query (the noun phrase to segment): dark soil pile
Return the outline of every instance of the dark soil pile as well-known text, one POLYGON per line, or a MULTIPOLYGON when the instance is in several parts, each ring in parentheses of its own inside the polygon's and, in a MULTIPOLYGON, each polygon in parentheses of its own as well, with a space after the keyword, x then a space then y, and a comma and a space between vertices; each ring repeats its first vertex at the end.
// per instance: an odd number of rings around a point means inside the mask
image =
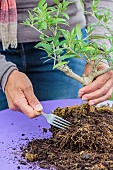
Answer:
POLYGON ((53 133, 53 137, 49 139, 45 139, 41 140, 40 139, 34 140, 28 143, 27 147, 23 150, 23 155, 26 159, 30 161, 34 161, 38 160, 41 167, 50 169, 51 166, 58 170, 113 170, 113 107, 103 106, 99 108, 94 106, 89 106, 86 104, 79 106, 75 106, 63 108, 57 108, 54 113, 64 118, 73 124, 66 130, 61 130, 54 127, 50 129, 53 133))

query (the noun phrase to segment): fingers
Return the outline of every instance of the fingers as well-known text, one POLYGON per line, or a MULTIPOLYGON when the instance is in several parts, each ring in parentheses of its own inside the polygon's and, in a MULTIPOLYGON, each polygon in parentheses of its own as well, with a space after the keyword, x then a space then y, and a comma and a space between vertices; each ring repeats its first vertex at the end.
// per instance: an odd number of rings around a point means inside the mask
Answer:
POLYGON ((109 77, 107 74, 103 74, 105 75, 102 75, 96 78, 96 80, 95 80, 90 84, 80 89, 78 93, 80 98, 82 95, 80 94, 87 94, 93 92, 94 92, 99 89, 103 87, 106 82, 110 79, 110 75, 109 77))
MULTIPOLYGON (((112 82, 110 80, 105 83, 107 84, 105 84, 100 88, 96 90, 93 92, 83 95, 82 98, 84 101, 84 98, 91 99, 89 100, 99 98, 102 96, 105 96, 108 92, 112 86, 112 82)), ((110 97, 111 97, 111 96, 110 95, 110 97)))
POLYGON ((88 100, 89 105, 92 105, 97 104, 104 101, 109 99, 111 97, 113 90, 113 78, 106 75, 107 76, 103 75, 99 77, 93 82, 89 85, 84 87, 79 90, 79 97, 80 97, 84 100, 88 100))
POLYGON ((18 103, 17 106, 21 111, 22 112, 28 116, 29 118, 33 118, 39 116, 42 112, 43 108, 41 104, 34 94, 32 86, 30 84, 29 89, 27 86, 24 90, 23 88, 23 98, 19 98, 21 99, 18 98, 18 103))
POLYGON ((32 118, 36 117, 36 113, 35 115, 34 110, 31 106, 29 106, 27 101, 25 97, 22 101, 22 98, 19 102, 18 100, 18 107, 22 113, 23 113, 30 118, 32 118))
POLYGON ((105 76, 101 76, 99 77, 89 85, 86 86, 80 89, 78 94, 79 96, 80 97, 90 99, 95 97, 93 96, 97 97, 101 97, 98 95, 102 95, 106 93, 107 93, 107 91, 111 88, 112 84, 112 81, 108 78, 110 77, 105 76))
POLYGON ((96 90, 96 91, 83 95, 82 98, 84 100, 88 100, 89 101, 89 105, 93 105, 108 99, 111 97, 113 88, 110 87, 112 87, 112 83, 109 79, 109 81, 107 81, 105 85, 101 88, 96 90))
POLYGON ((85 76, 89 75, 92 69, 92 66, 88 64, 85 66, 84 74, 87 75, 85 76))
POLYGON ((32 107, 28 104, 26 98, 22 103, 22 99, 20 103, 19 102, 19 107, 21 111, 22 112, 28 116, 30 118, 34 118, 40 115, 42 113, 38 111, 35 111, 33 107, 32 107))
MULTIPOLYGON (((107 72, 106 73, 99 76, 90 84, 84 87, 79 90, 78 95, 80 97, 84 100, 87 100, 89 105, 92 105, 97 104, 104 101, 109 99, 111 97, 113 90, 113 72, 111 71, 107 72)), ((106 65, 101 63, 98 68, 98 70, 100 70, 104 69, 109 66, 104 66, 106 65)), ((87 74, 88 76, 90 69, 91 71, 91 67, 87 66, 85 70, 85 74, 87 74)))
MULTIPOLYGON (((113 72, 111 71, 110 71, 102 75, 100 75, 100 76, 95 79, 97 80, 95 80, 90 84, 86 86, 85 86, 79 90, 78 94, 80 98, 83 94, 88 93, 89 93, 98 89, 102 87, 106 82, 107 81, 113 76, 113 72)), ((92 70, 92 66, 89 64, 87 64, 85 68, 84 74, 88 76, 92 70)), ((98 67, 98 70, 102 70, 108 68, 108 67, 109 66, 104 63, 100 63, 98 67)), ((112 81, 113 83, 113 80, 112 81)))
POLYGON ((31 84, 24 89, 24 93, 28 102, 29 105, 37 111, 37 114, 40 114, 42 112, 43 108, 41 104, 34 94, 33 88, 31 84))
POLYGON ((35 112, 34 108, 29 105, 25 97, 18 98, 16 97, 14 101, 10 98, 11 99, 7 101, 9 101, 8 104, 10 109, 13 110, 20 111, 26 115, 27 117, 32 118, 33 118, 38 116, 42 113, 37 111, 35 112))
POLYGON ((27 115, 29 118, 33 118, 41 114, 43 108, 41 104, 38 100, 34 94, 33 88, 31 83, 27 76, 24 74, 18 71, 13 71, 15 72, 12 72, 8 79, 5 90, 5 93, 7 98, 8 104, 10 109, 20 111, 27 115), (18 76, 18 80, 17 78, 18 76))
POLYGON ((107 95, 105 95, 93 100, 89 100, 88 104, 90 105, 94 105, 102 102, 109 99, 112 95, 113 89, 111 89, 105 94, 107 95))

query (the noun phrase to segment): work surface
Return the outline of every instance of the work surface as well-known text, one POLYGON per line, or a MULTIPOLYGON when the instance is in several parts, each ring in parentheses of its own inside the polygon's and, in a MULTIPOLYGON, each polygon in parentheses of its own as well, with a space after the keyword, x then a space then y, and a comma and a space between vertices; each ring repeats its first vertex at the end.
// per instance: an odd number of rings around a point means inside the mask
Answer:
MULTIPOLYGON (((22 160, 21 157, 22 152, 21 151, 20 147, 25 146, 28 141, 29 141, 34 138, 34 139, 39 138, 51 137, 51 134, 48 129, 48 131, 47 133, 43 133, 43 128, 49 128, 50 126, 42 115, 36 118, 32 119, 27 118, 23 113, 12 111, 9 109, 5 110, 0 112, 0 170, 16 170, 20 169, 29 170, 27 169, 36 170, 43 170, 33 163, 29 163, 26 165, 21 164, 22 162, 20 164, 19 160, 22 160)), ((44 108, 44 112, 49 113, 58 107, 62 107, 69 106, 77 104, 81 104, 83 103, 82 100, 78 99, 69 99, 64 100, 58 100, 41 102, 44 108)), ((112 104, 113 102, 111 101, 107 101, 104 103, 108 103, 112 104)))

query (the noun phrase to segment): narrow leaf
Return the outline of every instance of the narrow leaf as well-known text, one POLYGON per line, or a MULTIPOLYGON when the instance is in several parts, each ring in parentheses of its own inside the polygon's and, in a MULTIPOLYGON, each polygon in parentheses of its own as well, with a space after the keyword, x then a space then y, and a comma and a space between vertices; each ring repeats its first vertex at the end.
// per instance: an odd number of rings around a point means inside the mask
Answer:
POLYGON ((59 4, 59 0, 54 0, 54 2, 58 5, 59 4))
POLYGON ((39 9, 45 2, 47 0, 40 0, 40 1, 38 4, 39 9))
POLYGON ((76 27, 76 31, 78 40, 81 40, 82 38, 82 34, 81 29, 79 24, 77 24, 76 27))
POLYGON ((47 29, 47 23, 46 22, 42 22, 41 25, 42 30, 43 29, 47 29))
POLYGON ((62 66, 68 63, 69 62, 61 62, 59 63, 55 65, 54 65, 53 69, 57 68, 58 67, 62 66))
POLYGON ((66 59, 75 57, 75 54, 67 54, 62 56, 61 55, 60 60, 65 60, 66 59))
POLYGON ((68 20, 69 20, 69 15, 65 13, 62 13, 63 16, 68 20))
POLYGON ((48 44, 41 42, 40 42, 34 47, 36 48, 43 47, 45 49, 43 50, 52 51, 52 46, 48 44))

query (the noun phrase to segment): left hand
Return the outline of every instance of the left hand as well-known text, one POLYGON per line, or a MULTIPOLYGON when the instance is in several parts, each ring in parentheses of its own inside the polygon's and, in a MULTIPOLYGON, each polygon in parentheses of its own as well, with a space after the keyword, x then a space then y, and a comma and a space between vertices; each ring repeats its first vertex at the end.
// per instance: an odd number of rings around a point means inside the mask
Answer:
POLYGON ((28 77, 23 73, 17 70, 15 70, 9 75, 5 88, 5 92, 8 103, 8 105, 10 109, 20 111, 30 118, 33 118, 39 116, 42 112, 43 108, 41 104, 37 98, 34 93, 32 84, 28 77))
MULTIPOLYGON (((108 99, 112 96, 113 88, 113 71, 109 71, 99 76, 90 84, 86 86, 85 86, 79 90, 78 95, 80 97, 84 100, 87 100, 89 105, 94 105, 104 101, 108 99)), ((88 75, 89 74, 91 70, 91 67, 88 63, 85 68, 84 74, 88 75)), ((108 66, 107 64, 103 63, 101 63, 98 68, 98 70, 102 70, 107 68, 108 66)))

